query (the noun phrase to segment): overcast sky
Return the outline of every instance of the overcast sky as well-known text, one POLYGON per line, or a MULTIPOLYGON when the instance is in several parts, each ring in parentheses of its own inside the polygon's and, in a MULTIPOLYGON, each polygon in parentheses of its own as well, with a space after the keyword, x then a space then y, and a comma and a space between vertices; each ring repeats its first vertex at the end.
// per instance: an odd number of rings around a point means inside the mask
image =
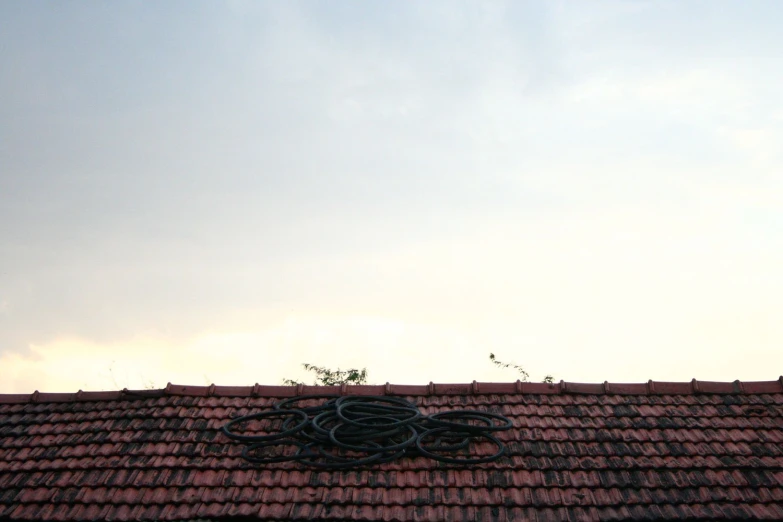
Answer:
POLYGON ((548 373, 566 381, 771 380, 783 373, 783 44, 779 32, 783 3, 774 1, 331 2, 0 2, 0 392, 65 391, 188 384, 279 384, 283 378, 306 378, 300 363, 367 368, 372 383, 514 381, 516 373, 491 366, 488 353, 525 366, 536 381, 548 373))

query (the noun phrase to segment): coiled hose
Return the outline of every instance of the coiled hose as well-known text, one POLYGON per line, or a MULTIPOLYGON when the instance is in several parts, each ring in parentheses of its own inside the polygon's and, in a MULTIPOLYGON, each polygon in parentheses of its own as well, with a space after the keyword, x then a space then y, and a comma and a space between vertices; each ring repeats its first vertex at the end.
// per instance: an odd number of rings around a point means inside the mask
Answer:
POLYGON ((328 469, 341 469, 380 464, 408 456, 424 456, 443 463, 467 465, 495 461, 504 455, 506 446, 491 433, 511 429, 512 422, 502 415, 472 410, 453 410, 427 415, 422 414, 415 404, 398 397, 368 396, 306 395, 283 400, 275 404, 272 409, 233 419, 221 428, 222 433, 231 439, 248 444, 243 448, 242 456, 249 461, 258 464, 293 461, 315 468, 328 469), (470 455, 471 443, 482 440, 492 443, 495 447, 493 454, 482 456, 470 455), (240 428, 253 421, 259 421, 261 425, 253 429, 240 428), (315 406, 296 407, 305 402, 322 401, 315 406))

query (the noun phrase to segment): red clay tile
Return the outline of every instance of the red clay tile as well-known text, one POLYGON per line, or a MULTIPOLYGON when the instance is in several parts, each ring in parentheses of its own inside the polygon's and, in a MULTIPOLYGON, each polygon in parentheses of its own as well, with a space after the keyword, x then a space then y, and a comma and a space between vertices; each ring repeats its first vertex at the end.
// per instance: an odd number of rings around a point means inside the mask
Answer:
POLYGON ((5 515, 12 520, 16 519, 19 520, 34 520, 39 519, 39 513, 48 505, 42 504, 21 504, 5 515))
POLYGON ((527 394, 532 394, 549 395, 562 393, 562 389, 561 383, 536 383, 526 382, 520 384, 520 393, 527 394))
POLYGON ((740 381, 726 382, 696 381, 695 385, 697 393, 714 394, 737 394, 742 392, 742 385, 740 381))
POLYGON ((167 395, 195 397, 206 397, 209 393, 209 387, 203 386, 172 385, 170 382, 165 391, 167 395))
POLYGON ((248 517, 255 516, 258 512, 258 504, 254 503, 231 503, 228 507, 226 514, 229 517, 248 517))
POLYGON ((517 387, 516 383, 505 383, 483 382, 474 382, 472 385, 472 393, 475 394, 487 395, 500 394, 504 395, 516 393, 517 387))
POLYGON ((88 401, 93 401, 116 400, 120 399, 123 395, 123 391, 80 391, 75 398, 75 400, 88 401))
POLYGON ((9 404, 7 405, 26 403, 30 401, 31 396, 28 394, 0 394, 0 405, 9 404))
POLYGON ((390 518, 391 511, 398 509, 398 506, 390 506, 386 508, 379 506, 370 506, 366 505, 350 506, 348 511, 343 507, 336 510, 329 506, 325 506, 309 504, 304 504, 301 509, 297 505, 291 513, 291 517, 318 517, 318 520, 338 520, 337 516, 343 516, 347 512, 350 520, 365 521, 398 520, 405 520, 401 518, 390 518))
POLYGON ((232 497, 236 495, 239 488, 233 487, 213 487, 215 488, 205 487, 199 500, 202 503, 224 503, 229 501, 232 497))
MULTIPOLYGON (((779 520, 783 519, 783 504, 776 502, 778 503, 764 505, 764 508, 769 515, 767 519, 774 520, 779 520)), ((760 509, 755 506, 753 508, 754 514, 760 509)))
POLYGON ((248 397, 252 395, 253 391, 253 386, 240 386, 236 387, 228 386, 215 386, 212 391, 211 395, 217 397, 248 397))
POLYGON ((173 491, 168 488, 162 487, 158 487, 154 488, 146 488, 142 490, 142 495, 139 502, 144 505, 157 504, 165 504, 170 502, 174 502, 173 495, 173 491))
POLYGON ((682 382, 672 382, 650 381, 649 385, 650 389, 650 393, 655 394, 669 395, 674 394, 688 394, 693 393, 693 386, 691 382, 684 383, 682 382))
POLYGON ((204 519, 219 519, 226 516, 231 507, 230 504, 218 503, 202 503, 196 511, 195 516, 204 519))
MULTIPOLYGON (((274 503, 270 504, 265 504, 256 507, 257 517, 262 519, 283 520, 288 518, 293 508, 293 504, 277 504, 274 503)), ((339 505, 334 507, 339 508, 339 505)))
POLYGON ((605 384, 581 383, 567 383, 563 382, 561 390, 563 393, 580 394, 585 394, 590 395, 601 394, 605 392, 605 384))
POLYGON ((433 389, 432 394, 441 396, 446 395, 470 395, 472 392, 472 386, 469 384, 439 384, 435 383, 432 388, 433 389))
POLYGON ((388 386, 384 386, 384 392, 388 391, 388 393, 384 393, 384 395, 413 396, 426 395, 428 392, 428 387, 425 385, 405 385, 389 384, 388 386))
POLYGON ((260 502, 263 495, 263 489, 251 487, 236 487, 234 496, 230 500, 231 503, 256 503, 260 502))
POLYGON ((750 382, 744 381, 741 384, 742 388, 746 394, 778 394, 783 393, 783 376, 779 380, 773 381, 750 382))
POLYGON ((629 395, 641 395, 649 393, 649 387, 648 383, 610 383, 606 382, 604 385, 604 393, 608 394, 629 395))
POLYGON ((218 471, 210 470, 206 470, 202 471, 195 471, 192 475, 190 485, 212 487, 222 485, 222 478, 226 471, 222 470, 218 471))
MULTIPOLYGON (((337 472, 310 471, 292 464, 257 468, 238 458, 240 447, 215 433, 229 417, 267 408, 279 398, 313 392, 312 387, 170 387, 146 398, 127 394, 45 394, 6 400, 0 399, 0 512, 10 514, 2 502, 25 500, 52 507, 23 513, 51 520, 93 520, 178 519, 196 516, 293 516, 300 517, 421 520, 437 516, 458 519, 518 520, 521 514, 545 519, 701 516, 705 513, 766 517, 781 514, 768 506, 783 502, 783 454, 783 388, 779 380, 762 383, 716 383, 693 381, 686 383, 598 384, 482 383, 405 386, 392 385, 331 388, 336 393, 405 395, 429 412, 468 407, 502 412, 512 419, 515 429, 498 435, 508 446, 510 456, 495 462, 468 468, 442 467, 423 457, 385 464, 378 469, 337 472)), ((477 455, 491 450, 488 444, 475 444, 477 455)))
POLYGON ((188 520, 197 518, 196 514, 199 508, 198 504, 181 504, 179 505, 170 506, 171 509, 166 510, 162 515, 165 520, 188 520))
POLYGON ((69 504, 62 504, 58 506, 58 508, 52 515, 52 520, 62 521, 79 520, 82 516, 85 510, 83 505, 76 504, 67 505, 69 504))
POLYGON ((125 521, 132 520, 133 507, 126 505, 116 505, 112 511, 110 511, 106 518, 106 520, 110 521, 114 520, 119 521, 125 521))
POLYGON ((203 487, 180 487, 178 488, 169 488, 169 502, 177 504, 184 503, 189 504, 198 503, 207 489, 203 487))

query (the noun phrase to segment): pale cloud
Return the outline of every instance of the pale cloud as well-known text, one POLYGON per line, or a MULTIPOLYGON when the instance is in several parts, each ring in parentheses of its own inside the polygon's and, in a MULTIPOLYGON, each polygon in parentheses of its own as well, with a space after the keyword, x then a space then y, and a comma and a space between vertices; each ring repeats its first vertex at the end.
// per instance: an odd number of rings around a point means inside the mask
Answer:
POLYGON ((569 313, 575 304, 568 304, 569 293, 543 301, 543 308, 557 307, 563 315, 558 320, 553 314, 522 314, 511 327, 506 320, 483 320, 479 326, 455 327, 411 323, 398 319, 347 315, 292 317, 268 330, 203 335, 181 345, 155 339, 131 340, 106 346, 80 340, 59 340, 43 346, 33 346, 30 354, 5 353, 0 358, 5 375, 4 392, 61 391, 162 387, 168 382, 201 385, 213 383, 229 385, 278 384, 283 376, 309 382, 311 377, 300 368, 302 361, 334 368, 368 367, 371 383, 381 384, 385 382, 417 384, 429 382, 512 381, 519 377, 513 371, 494 368, 487 358, 492 351, 501 359, 523 364, 535 380, 547 373, 576 382, 668 380, 688 380, 694 377, 705 380, 764 380, 776 378, 774 369, 783 366, 783 355, 777 347, 783 339, 783 331, 777 318, 783 308, 764 307, 770 303, 746 303, 745 312, 706 310, 685 316, 677 302, 681 295, 669 295, 669 302, 676 311, 663 315, 659 302, 628 308, 599 293, 590 305, 597 311, 580 317, 569 313), (687 350, 672 348, 687 342, 687 350))
POLYGON ((472 349, 456 330, 434 326, 427 326, 377 317, 338 315, 334 316, 291 317, 267 330, 205 334, 178 345, 162 339, 141 339, 102 345, 82 340, 57 340, 46 345, 32 346, 29 354, 6 353, 0 356, 0 363, 10 377, 4 384, 4 392, 28 393, 36 389, 43 391, 162 387, 168 382, 197 384, 226 383, 251 385, 255 383, 280 384, 283 377, 301 379, 310 383, 311 377, 300 366, 304 362, 336 368, 368 367, 372 382, 379 383, 388 378, 398 383, 428 382, 433 378, 432 367, 450 362, 451 369, 443 375, 461 382, 492 373, 492 369, 484 360, 488 354, 472 349), (486 369, 477 373, 464 366, 471 363, 476 367, 479 360, 486 369))
POLYGON ((691 118, 691 123, 696 124, 728 118, 734 120, 744 115, 752 104, 750 98, 753 94, 747 80, 720 68, 675 68, 664 71, 641 70, 630 73, 621 70, 607 71, 588 78, 569 87, 566 99, 573 104, 585 103, 599 106, 613 114, 629 111, 635 112, 654 108, 657 118, 691 118))
POLYGON ((162 387, 166 382, 235 384, 278 383, 283 377, 306 378, 299 365, 304 362, 333 367, 367 367, 373 382, 413 383, 514 380, 516 375, 493 368, 487 359, 489 352, 524 365, 535 379, 547 373, 572 381, 732 379, 759 380, 770 378, 783 361, 778 347, 783 340, 783 327, 777 319, 783 312, 783 280, 777 268, 783 264, 783 245, 765 245, 732 226, 732 218, 718 205, 686 214, 663 213, 654 207, 616 209, 536 222, 502 220, 465 227, 457 237, 421 241, 402 248, 318 260, 317 267, 302 260, 287 267, 297 283, 288 290, 299 297, 296 311, 248 310, 241 316, 219 318, 213 328, 186 339, 149 338, 102 343, 60 339, 31 347, 31 354, 6 353, 0 365, 13 378, 5 385, 18 392, 42 388, 62 390, 144 386, 149 380, 162 387))
POLYGON ((721 127, 717 130, 730 144, 746 153, 753 167, 759 167, 776 168, 781 158, 780 149, 776 146, 783 137, 783 124, 774 126, 756 127, 721 127))
POLYGON ((457 10, 450 2, 330 5, 233 1, 227 6, 120 4, 98 15, 76 4, 56 11, 34 2, 14 10, 0 5, 0 69, 15 71, 0 80, 0 331, 0 386, 20 391, 115 387, 167 382, 237 384, 270 383, 301 374, 300 363, 367 367, 378 382, 510 380, 485 360, 490 351, 526 366, 535 378, 550 373, 569 380, 724 379, 771 378, 783 334, 773 319, 781 314, 783 252, 779 84, 781 51, 774 4, 605 2, 577 3, 480 2, 457 10))

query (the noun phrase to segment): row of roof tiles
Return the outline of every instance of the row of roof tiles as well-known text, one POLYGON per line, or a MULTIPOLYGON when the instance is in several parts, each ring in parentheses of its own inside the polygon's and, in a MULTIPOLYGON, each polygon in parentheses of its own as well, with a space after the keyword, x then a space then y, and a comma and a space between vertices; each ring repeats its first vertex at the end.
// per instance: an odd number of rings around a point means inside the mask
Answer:
MULTIPOLYGON (((772 467, 783 469, 783 451, 778 444, 736 444, 732 443, 692 444, 651 443, 612 443, 592 444, 539 442, 535 443, 516 442, 511 454, 496 462, 487 464, 486 469, 502 469, 509 466, 523 466, 527 469, 589 470, 607 468, 621 469, 666 468, 686 468, 772 467)), ((105 455, 100 446, 84 446, 57 448, 43 453, 60 453, 68 456, 51 456, 23 448, 3 451, 1 471, 47 470, 66 469, 74 470, 89 469, 92 464, 113 469, 145 467, 149 469, 169 468, 178 465, 183 469, 212 470, 235 469, 245 463, 237 457, 218 454, 212 457, 202 456, 210 450, 206 445, 186 444, 160 446, 160 451, 173 447, 177 453, 164 456, 136 450, 122 454, 105 455)), ((389 464, 388 471, 421 470, 439 469, 430 460, 410 458, 389 464)), ((476 448, 476 454, 490 454, 491 448, 480 451, 476 448)), ((216 447, 216 452, 225 451, 216 447)), ((278 468, 270 465, 270 469, 278 468)))
MULTIPOLYGON (((107 395, 57 394, 57 401, 47 401, 47 393, 0 405, 0 519, 85 520, 167 520, 248 516, 269 520, 550 520, 726 518, 783 519, 783 384, 780 380, 762 383, 656 383, 621 385, 542 385, 547 391, 530 395, 527 383, 403 386, 321 387, 255 387, 235 388, 170 386, 149 392, 111 392, 107 395), (420 457, 385 463, 379 468, 333 472, 304 469, 292 462, 256 467, 237 457, 240 448, 220 435, 216 428, 231 419, 271 405, 281 398, 317 392, 408 395, 423 411, 474 408, 508 415, 516 428, 500 434, 510 453, 497 461, 467 468, 444 465, 420 457)), ((475 452, 485 451, 479 442, 475 452)))
MULTIPOLYGON (((536 456, 514 456, 496 463, 487 464, 486 469, 495 474, 474 476, 471 483, 481 485, 506 483, 508 478, 495 472, 499 469, 507 469, 511 464, 532 472, 565 471, 596 471, 611 469, 621 471, 658 470, 726 470, 783 469, 783 455, 759 456, 751 454, 701 454, 683 456, 671 455, 633 455, 547 456, 544 452, 538 451, 536 456)), ((231 484, 246 484, 256 480, 255 475, 244 467, 247 462, 238 458, 213 458, 191 457, 182 455, 148 456, 98 457, 94 458, 41 460, 31 463, 27 459, 9 460, 0 470, 11 473, 32 472, 35 476, 29 474, 22 477, 0 476, 0 484, 7 486, 13 481, 31 480, 30 484, 49 484, 54 479, 46 473, 65 469, 73 473, 75 484, 93 486, 104 484, 108 476, 91 474, 92 470, 125 470, 142 484, 154 479, 165 480, 174 469, 203 471, 243 470, 231 478, 231 484), (91 461, 99 468, 89 467, 91 461)), ((429 479, 437 485, 447 485, 449 475, 435 478, 420 474, 436 472, 443 469, 432 465, 426 461, 405 460, 387 466, 388 477, 367 479, 403 484, 419 484, 419 480, 429 479)), ((289 469, 293 476, 283 479, 285 483, 298 485, 324 481, 326 476, 310 475, 305 480, 289 469)), ((270 471, 283 471, 278 467, 269 466, 270 471)))
MULTIPOLYGON (((740 413, 744 417, 764 413, 765 408, 783 408, 783 393, 743 394, 618 395, 614 394, 589 395, 585 394, 513 394, 407 396, 421 409, 459 407, 493 408, 497 406, 501 397, 503 406, 524 407, 524 415, 569 417, 590 415, 608 416, 618 418, 629 416, 623 410, 632 413, 635 406, 676 406, 695 407, 711 405, 721 408, 728 406, 744 406, 740 413), (584 408, 593 406, 604 407, 600 411, 584 408)), ((226 410, 246 408, 270 408, 280 401, 282 397, 214 397, 173 395, 165 396, 155 396, 145 399, 126 395, 117 399, 75 400, 48 402, 28 402, 0 403, 0 413, 7 415, 19 413, 38 422, 40 414, 47 415, 91 413, 97 418, 138 418, 146 416, 172 416, 170 412, 177 412, 174 416, 212 418, 226 414, 226 410)), ((720 415, 733 414, 731 408, 720 415)))
POLYGON ((725 503, 664 505, 629 505, 606 507, 564 507, 554 508, 475 506, 392 506, 305 504, 206 503, 195 505, 182 504, 156 505, 141 505, 25 504, 4 511, 0 509, 0 515, 19 520, 190 520, 198 518, 252 517, 262 520, 305 520, 316 522, 325 520, 412 521, 450 520, 456 522, 482 520, 503 522, 517 520, 556 521, 565 520, 615 520, 708 519, 729 518, 734 519, 783 520, 783 506, 775 504, 725 502, 725 503))
POLYGON ((427 504, 451 506, 522 505, 535 507, 558 506, 600 506, 648 504, 703 504, 717 502, 783 503, 783 488, 708 487, 661 488, 635 490, 628 488, 510 487, 482 491, 471 488, 422 488, 316 487, 284 488, 232 487, 227 490, 203 487, 185 486, 173 492, 165 487, 106 487, 53 489, 45 487, 22 489, 6 489, 0 492, 0 505, 13 503, 32 504, 59 502, 90 504, 185 504, 222 502, 301 503, 323 502, 329 504, 381 504, 389 506, 402 506, 427 504))
MULTIPOLYGON (((70 469, 84 469, 91 461, 113 467, 134 467, 132 463, 142 461, 149 467, 169 467, 164 462, 155 463, 155 457, 186 457, 190 459, 184 466, 197 469, 207 466, 217 469, 226 468, 237 464, 238 452, 232 449, 233 455, 227 455, 225 449, 216 443, 212 445, 191 443, 177 444, 159 444, 149 450, 144 443, 136 444, 63 446, 46 449, 15 448, 0 450, 0 457, 4 461, 0 469, 19 470, 32 469, 49 470, 68 463, 70 469), (175 452, 164 455, 164 451, 175 452), (83 464, 79 459, 87 459, 83 464)), ((527 465, 527 457, 555 459, 561 456, 567 460, 558 465, 572 469, 566 458, 575 457, 596 459, 614 457, 630 457, 645 458, 690 456, 694 457, 770 457, 780 459, 783 455, 780 443, 737 443, 717 441, 710 443, 634 442, 576 442, 524 441, 508 443, 506 456, 499 462, 486 464, 488 468, 504 467, 508 464, 527 465)), ((390 464, 388 469, 429 469, 434 467, 427 458, 407 459, 390 464)), ((492 455, 492 446, 487 443, 486 448, 476 447, 476 454, 492 455)), ((596 467, 595 462, 578 463, 576 468, 591 469, 596 467)), ((776 463, 783 469, 783 459, 776 463)))
MULTIPOLYGON (((189 442, 192 446, 201 442, 205 448, 212 442, 221 442, 213 432, 197 438, 194 433, 182 430, 179 435, 170 432, 162 434, 165 440, 156 440, 141 433, 135 435, 131 432, 107 432, 106 436, 96 433, 91 437, 83 434, 79 439, 71 441, 64 437, 54 437, 44 436, 37 440, 27 440, 17 441, 12 438, 0 443, 0 460, 23 460, 31 456, 39 459, 48 458, 78 458, 86 455, 97 456, 124 455, 133 452, 139 455, 167 455, 180 453, 189 442), (22 456, 13 456, 14 450, 29 453, 22 456)), ((783 441, 783 430, 726 430, 720 429, 696 430, 686 429, 674 430, 670 429, 658 430, 608 429, 591 430, 573 429, 532 429, 520 428, 514 438, 504 434, 499 435, 499 440, 510 444, 508 454, 517 454, 516 444, 526 443, 531 446, 538 442, 545 442, 549 445, 563 442, 572 443, 573 447, 593 447, 602 443, 618 444, 653 443, 721 443, 768 443, 780 446, 783 441)), ((228 454, 238 456, 241 452, 239 445, 228 446, 228 454)), ((518 451, 531 452, 532 448, 526 447, 518 451)), ((494 447, 488 443, 488 449, 494 447)))
POLYGON ((340 474, 301 471, 293 469, 238 470, 210 469, 201 470, 182 468, 160 469, 95 469, 81 471, 68 468, 46 471, 0 473, 0 489, 68 488, 121 487, 146 488, 167 487, 172 494, 184 487, 200 487, 215 488, 224 493, 231 487, 252 487, 257 488, 280 487, 298 489, 317 486, 350 488, 365 487, 398 489, 403 488, 431 488, 460 487, 481 489, 506 488, 575 488, 608 489, 615 488, 641 490, 652 489, 714 487, 782 488, 783 484, 783 470, 775 465, 765 469, 660 469, 608 469, 584 471, 485 469, 480 470, 444 469, 372 472, 362 471, 340 474))
MULTIPOLYGON (((0 428, 0 436, 15 435, 7 440, 0 440, 0 447, 21 447, 34 442, 23 438, 34 436, 46 437, 41 442, 46 445, 75 445, 93 441, 116 442, 160 442, 184 439, 182 432, 202 431, 205 423, 207 429, 215 429, 221 425, 221 420, 200 422, 198 417, 177 417, 175 412, 171 417, 115 417, 92 421, 87 418, 64 414, 53 414, 35 423, 21 415, 13 415, 6 418, 0 428), (77 431, 70 424, 85 425, 89 420, 90 424, 77 431), (119 423, 126 431, 112 431, 119 423), (54 425, 66 425, 63 429, 54 430, 54 425), (132 422, 114 423, 115 420, 131 420, 132 422), (130 431, 134 423, 138 431, 130 431), (105 437, 96 434, 105 432, 105 437)), ((715 416, 695 418, 660 415, 640 417, 575 416, 563 417, 518 414, 521 415, 511 418, 514 428, 536 430, 532 438, 539 438, 539 434, 561 436, 563 432, 549 430, 568 430, 566 435, 580 437, 574 431, 625 430, 643 430, 647 431, 678 430, 689 432, 695 430, 729 430, 733 432, 749 430, 779 430, 783 413, 782 407, 776 416, 775 409, 769 409, 766 415, 726 416, 715 416)))
MULTIPOLYGON (((625 429, 659 430, 708 429, 780 429, 776 419, 783 417, 783 405, 745 406, 705 405, 628 405, 621 407, 595 406, 570 406, 511 405, 489 408, 510 418, 515 429, 569 429, 592 430, 625 429)), ((145 433, 213 430, 218 429, 228 420, 258 411, 259 407, 212 409, 177 409, 139 414, 130 409, 103 416, 96 412, 84 414, 53 412, 46 414, 25 414, 21 412, 4 413, 3 423, 0 427, 0 435, 53 435, 83 433, 140 431, 145 433)), ((447 411, 463 409, 459 405, 425 411, 447 411)))
MULTIPOLYGON (((509 466, 525 466, 530 469, 588 470, 609 467, 617 469, 635 469, 665 467, 675 468, 694 467, 771 467, 783 469, 783 450, 778 443, 713 443, 709 444, 675 443, 621 443, 520 442, 514 443, 519 449, 497 461, 485 464, 488 470, 503 469, 509 466), (668 461, 662 464, 660 458, 668 461)), ((144 467, 151 470, 178 466, 183 469, 212 470, 234 469, 245 463, 240 458, 220 455, 221 449, 216 447, 216 456, 206 456, 212 447, 196 444, 181 444, 177 454, 164 456, 137 452, 115 455, 76 456, 76 454, 89 454, 95 447, 87 446, 77 447, 65 452, 74 456, 49 458, 34 451, 29 459, 17 458, 17 451, 4 452, 6 460, 0 470, 12 472, 37 470, 44 471, 61 469, 88 470, 94 465, 112 469, 137 469, 144 467)), ((388 471, 431 470, 440 469, 428 459, 403 459, 387 465, 388 471)), ((279 465, 270 465, 268 469, 279 469, 279 465)), ((26 449, 20 449, 18 454, 28 453, 26 449)))
POLYGON ((689 382, 675 382, 649 381, 645 383, 574 383, 562 381, 558 383, 533 383, 517 381, 510 383, 478 383, 457 384, 401 385, 396 384, 372 385, 312 386, 308 385, 284 386, 255 385, 251 386, 193 386, 168 384, 166 388, 157 390, 79 391, 75 393, 47 393, 36 391, 31 394, 0 394, 0 404, 110 400, 172 396, 219 397, 291 397, 317 393, 328 393, 358 395, 398 395, 405 396, 495 394, 587 394, 591 395, 610 394, 622 395, 718 394, 760 394, 783 393, 783 375, 778 380, 747 382, 737 380, 732 382, 699 381, 695 379, 689 382))
MULTIPOLYGON (((664 469, 668 470, 687 469, 697 470, 724 469, 739 469, 743 470, 766 469, 783 470, 783 452, 777 444, 760 445, 728 444, 726 449, 719 448, 718 442, 710 446, 687 444, 680 445, 677 452, 667 449, 665 444, 641 445, 605 444, 599 447, 583 447, 581 454, 574 450, 579 446, 567 443, 532 445, 532 455, 514 455, 485 465, 486 472, 493 473, 513 467, 522 467, 530 471, 556 471, 569 472, 611 469, 623 471, 664 469), (601 454, 596 455, 596 449, 600 449, 601 454), (574 453, 564 455, 569 449, 574 453)), ((93 480, 89 472, 94 469, 124 470, 141 480, 145 477, 144 470, 149 471, 149 477, 157 477, 164 472, 168 474, 171 469, 218 472, 240 469, 236 480, 246 481, 253 480, 253 474, 245 469, 246 463, 242 459, 229 457, 203 457, 198 453, 190 455, 184 452, 178 455, 159 456, 149 455, 138 455, 83 457, 49 459, 9 460, 1 466, 0 472, 16 473, 27 472, 42 473, 34 482, 52 480, 45 473, 67 470, 81 475, 73 480, 93 480)), ((427 459, 406 459, 386 465, 387 471, 398 481, 424 480, 429 477, 425 474, 442 469, 427 459)), ((471 478, 471 483, 486 485, 486 481, 507 480, 499 475, 494 475, 494 480, 479 472, 471 478)), ((272 471, 288 470, 279 464, 267 466, 272 471)), ((15 477, 0 477, 0 482, 5 482, 15 477)))

